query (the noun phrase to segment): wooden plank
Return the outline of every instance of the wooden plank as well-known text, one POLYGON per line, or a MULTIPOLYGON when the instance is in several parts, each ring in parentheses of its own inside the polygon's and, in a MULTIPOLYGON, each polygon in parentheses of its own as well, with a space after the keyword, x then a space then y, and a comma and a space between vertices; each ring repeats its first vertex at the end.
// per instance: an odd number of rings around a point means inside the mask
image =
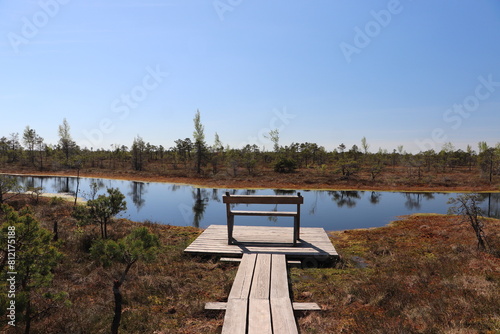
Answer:
POLYGON ((277 211, 247 211, 237 210, 233 210, 230 212, 234 215, 255 216, 278 216, 289 217, 293 217, 297 215, 297 212, 277 211))
POLYGON ((288 281, 285 255, 272 254, 271 283, 270 299, 272 316, 273 333, 298 333, 298 331, 293 312, 288 286, 288 281))
MULTIPOLYGON (((294 311, 320 311, 321 307, 316 303, 298 302, 292 302, 292 307, 294 311)), ((205 305, 205 310, 214 310, 221 311, 226 310, 228 302, 207 302, 205 305)))
POLYGON ((279 298, 289 298, 288 280, 287 273, 286 264, 286 260, 285 255, 279 254, 272 254, 271 282, 270 295, 270 299, 279 298))
POLYGON ((242 259, 240 258, 235 258, 225 257, 221 257, 219 260, 219 261, 224 262, 236 262, 240 263, 242 259))
POLYGON ((289 297, 284 298, 275 298, 270 300, 272 314, 272 318, 273 334, 293 334, 298 333, 298 330, 294 315, 293 313, 292 304, 289 297))
POLYGON ((221 334, 246 334, 247 328, 247 319, 248 299, 244 298, 236 298, 228 301, 227 306, 226 313, 224 318, 224 322, 221 334))
POLYGON ((321 307, 316 303, 297 302, 293 302, 292 305, 294 311, 317 311, 321 310, 321 307))
POLYGON ((271 254, 259 254, 256 262, 253 280, 250 293, 250 299, 269 299, 270 294, 271 264, 271 254))
POLYGON ((251 287, 257 255, 258 254, 244 254, 240 264, 228 298, 222 333, 227 334, 240 333, 245 334, 247 330, 248 299, 251 287))
POLYGON ((227 306, 227 302, 207 302, 205 305, 205 310, 226 310, 227 306))
POLYGON ((271 333, 272 329, 271 320, 271 313, 269 297, 270 297, 271 254, 259 254, 257 258, 250 294, 248 314, 248 333, 254 333, 258 334, 263 333, 271 333))
POLYGON ((301 267, 302 263, 301 261, 297 260, 288 260, 287 263, 288 266, 295 267, 301 267))
POLYGON ((270 299, 254 299, 250 298, 249 302, 248 325, 248 334, 268 334, 272 333, 272 325, 270 303, 270 299))
POLYGON ((258 255, 254 253, 252 254, 244 254, 240 264, 232 287, 229 295, 228 300, 231 299, 248 298, 250 291, 252 280, 254 273, 255 262, 258 255))
POLYGON ((223 196, 223 203, 230 204, 303 204, 303 196, 284 196, 262 195, 258 196, 252 195, 233 195, 227 196, 223 196))

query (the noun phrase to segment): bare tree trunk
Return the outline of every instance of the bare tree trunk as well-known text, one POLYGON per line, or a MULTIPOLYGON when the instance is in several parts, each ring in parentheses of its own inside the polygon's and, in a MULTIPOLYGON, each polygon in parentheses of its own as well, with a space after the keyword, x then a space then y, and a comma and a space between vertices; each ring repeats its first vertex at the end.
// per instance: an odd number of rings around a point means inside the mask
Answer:
POLYGON ((53 241, 56 242, 58 241, 58 220, 56 219, 54 220, 53 231, 54 235, 53 237, 53 241))
POLYGON ((74 206, 76 206, 78 197, 79 188, 80 180, 79 181, 80 168, 78 168, 77 171, 77 183, 75 195, 74 206))
POLYGON ((118 330, 120 325, 122 308, 122 301, 123 299, 121 294, 120 287, 122 283, 121 281, 115 280, 113 286, 113 292, 115 301, 115 305, 114 316, 111 327, 111 334, 118 334, 118 330))
POLYGON ((493 152, 491 152, 490 159, 489 177, 489 182, 491 185, 492 181, 493 167, 493 152))
POLYGON ((104 239, 105 239, 104 228, 104 222, 100 222, 101 238, 104 239))
POLYGON ((115 302, 115 312, 112 323, 111 328, 111 334, 118 334, 118 330, 120 325, 121 319, 122 306, 123 298, 121 293, 120 288, 123 283, 125 279, 127 274, 131 267, 136 261, 133 261, 129 263, 128 262, 127 266, 121 276, 120 280, 115 280, 113 284, 113 291, 115 302))
POLYGON ((24 334, 28 334, 30 333, 31 321, 31 301, 28 300, 25 313, 26 321, 25 329, 24 334))

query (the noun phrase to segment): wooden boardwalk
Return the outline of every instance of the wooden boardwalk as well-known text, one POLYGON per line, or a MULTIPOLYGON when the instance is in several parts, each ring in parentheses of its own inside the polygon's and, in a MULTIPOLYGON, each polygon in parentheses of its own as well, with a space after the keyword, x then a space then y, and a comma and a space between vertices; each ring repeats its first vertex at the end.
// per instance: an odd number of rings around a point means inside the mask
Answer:
POLYGON ((323 228, 300 228, 300 206, 303 202, 303 196, 269 196, 231 195, 227 192, 222 201, 226 204, 227 225, 211 225, 183 251, 190 254, 235 257, 242 257, 227 302, 210 302, 205 305, 206 310, 226 310, 222 332, 224 334, 299 334, 293 310, 320 310, 316 303, 292 303, 289 290, 287 271, 287 260, 301 260, 302 266, 309 266, 308 261, 315 267, 320 261, 329 261, 338 258, 338 254, 323 228), (295 218, 293 227, 261 226, 235 226, 234 217, 239 215, 252 216, 283 216, 295 218), (259 211, 243 211, 233 210, 232 204, 297 204, 297 212, 259 211))
POLYGON ((207 303, 206 309, 214 309, 213 304, 225 304, 218 309, 226 309, 222 331, 223 334, 290 334, 299 333, 293 312, 293 308, 289 293, 285 255, 281 254, 245 253, 243 257, 237 272, 227 303, 207 303))
POLYGON ((287 259, 299 259, 301 260, 311 258, 318 260, 325 260, 337 258, 338 254, 323 228, 300 228, 300 239, 296 246, 293 246, 293 227, 245 226, 234 225, 233 237, 236 241, 236 244, 228 245, 227 230, 227 225, 210 225, 203 233, 184 250, 185 253, 204 255, 236 257, 240 257, 246 253, 258 253, 281 254, 286 255, 287 259))

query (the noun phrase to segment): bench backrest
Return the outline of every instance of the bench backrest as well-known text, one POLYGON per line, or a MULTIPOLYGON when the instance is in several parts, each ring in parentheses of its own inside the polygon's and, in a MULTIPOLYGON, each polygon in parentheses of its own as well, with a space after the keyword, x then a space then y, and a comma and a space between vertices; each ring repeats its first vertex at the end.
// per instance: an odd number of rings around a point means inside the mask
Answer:
POLYGON ((298 192, 297 196, 267 195, 230 195, 227 191, 226 194, 223 198, 223 203, 230 204, 303 204, 303 197, 298 192))

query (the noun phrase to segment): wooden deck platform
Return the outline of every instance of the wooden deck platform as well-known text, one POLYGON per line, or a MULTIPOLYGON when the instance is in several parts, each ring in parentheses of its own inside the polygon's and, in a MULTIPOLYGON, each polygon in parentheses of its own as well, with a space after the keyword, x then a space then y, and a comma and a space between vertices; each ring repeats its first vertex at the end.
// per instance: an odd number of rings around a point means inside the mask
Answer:
POLYGON ((327 260, 331 260, 337 258, 338 254, 323 228, 312 228, 302 227, 300 230, 300 239, 296 246, 293 246, 293 227, 247 226, 234 226, 233 236, 237 244, 228 245, 227 238, 227 225, 210 225, 203 233, 184 250, 185 253, 194 254, 233 257, 240 257, 245 253, 256 253, 285 254, 288 260, 295 259, 315 259, 316 261, 327 260))

